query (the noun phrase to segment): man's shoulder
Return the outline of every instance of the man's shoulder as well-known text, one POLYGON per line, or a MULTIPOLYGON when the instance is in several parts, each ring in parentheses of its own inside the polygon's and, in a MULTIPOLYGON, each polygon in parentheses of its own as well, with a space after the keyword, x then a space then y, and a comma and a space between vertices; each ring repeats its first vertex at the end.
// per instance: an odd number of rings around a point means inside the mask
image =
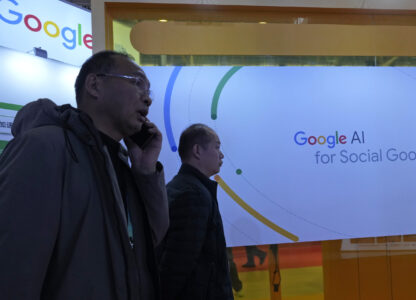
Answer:
POLYGON ((44 178, 35 174, 56 174, 60 172, 61 168, 67 160, 65 150, 65 140, 57 132, 58 128, 53 128, 53 126, 47 126, 40 128, 34 128, 26 131, 20 134, 8 143, 0 156, 0 168, 3 172, 3 175, 10 176, 10 174, 24 174, 23 170, 27 170, 31 169, 30 175, 38 176, 36 180, 43 180, 44 178))
POLYGON ((189 175, 177 174, 167 185, 167 192, 170 203, 177 201, 189 201, 189 204, 206 206, 210 206, 212 201, 211 196, 208 190, 198 179, 193 176, 189 175))
POLYGON ((63 130, 61 127, 54 125, 49 125, 30 129, 15 138, 17 140, 28 141, 34 143, 47 145, 51 146, 55 146, 55 147, 60 145, 64 146, 65 142, 63 130))
POLYGON ((20 134, 16 137, 11 140, 4 151, 5 156, 7 152, 11 152, 14 156, 18 152, 24 151, 26 152, 28 151, 34 155, 48 155, 59 156, 59 149, 63 149, 65 146, 65 141, 63 135, 62 128, 55 126, 51 126, 47 125, 49 126, 44 126, 30 129, 20 134))
POLYGON ((57 125, 44 125, 46 126, 35 127, 27 130, 18 135, 16 138, 36 138, 41 139, 43 138, 48 139, 52 139, 62 137, 63 129, 63 128, 57 125))
POLYGON ((197 177, 187 174, 177 174, 167 185, 167 190, 172 192, 179 193, 200 193, 208 189, 199 181, 197 177))

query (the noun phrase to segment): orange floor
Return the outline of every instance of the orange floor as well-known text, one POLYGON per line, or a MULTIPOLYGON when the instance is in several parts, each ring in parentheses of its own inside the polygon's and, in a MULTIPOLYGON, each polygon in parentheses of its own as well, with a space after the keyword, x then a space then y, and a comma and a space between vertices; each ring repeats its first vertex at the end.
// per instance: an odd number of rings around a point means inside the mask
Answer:
MULTIPOLYGON (((288 244, 278 245, 278 251, 279 265, 280 269, 308 267, 315 266, 322 266, 322 251, 320 242, 314 242, 312 243, 288 244)), ((255 257, 256 268, 245 268, 241 266, 247 262, 247 257, 245 247, 233 247, 234 262, 236 263, 238 272, 241 272, 257 270, 268 270, 268 256, 262 265, 259 265, 259 258, 255 257)), ((268 252, 269 245, 256 246, 263 251, 268 252)))
MULTIPOLYGON (((280 277, 279 295, 275 294, 273 299, 290 300, 323 300, 322 251, 320 242, 315 243, 303 243, 278 245, 278 254, 280 277)), ((239 275, 239 279, 243 282, 243 288, 239 293, 235 293, 235 299, 263 300, 267 300, 271 299, 269 279, 269 245, 256 246, 261 250, 266 252, 268 256, 264 260, 263 264, 260 265, 259 257, 254 257, 256 267, 247 268, 242 266, 247 262, 247 253, 245 247, 234 247, 232 251, 239 275)))

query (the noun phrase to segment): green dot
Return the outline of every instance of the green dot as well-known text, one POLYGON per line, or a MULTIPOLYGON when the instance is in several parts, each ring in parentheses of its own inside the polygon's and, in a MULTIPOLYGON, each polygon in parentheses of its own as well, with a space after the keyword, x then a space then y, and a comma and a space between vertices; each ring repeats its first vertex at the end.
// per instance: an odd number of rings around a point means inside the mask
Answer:
POLYGON ((236 172, 237 175, 241 175, 242 174, 242 170, 241 169, 237 169, 236 172))
POLYGON ((214 121, 215 120, 217 119, 217 115, 216 114, 212 114, 211 117, 214 121))

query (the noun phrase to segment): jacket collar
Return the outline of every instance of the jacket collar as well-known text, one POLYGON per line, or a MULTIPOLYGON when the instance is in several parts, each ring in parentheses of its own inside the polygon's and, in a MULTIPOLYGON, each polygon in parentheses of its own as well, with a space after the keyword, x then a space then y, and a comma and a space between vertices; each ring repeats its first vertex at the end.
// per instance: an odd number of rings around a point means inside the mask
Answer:
POLYGON ((129 166, 128 157, 128 153, 121 143, 111 138, 111 137, 100 131, 99 131, 101 138, 103 144, 107 147, 111 157, 113 158, 117 157, 127 166, 129 166))
POLYGON ((210 192, 214 198, 215 199, 216 199, 217 191, 217 186, 218 186, 217 182, 210 179, 196 168, 192 166, 189 164, 183 163, 178 173, 179 174, 190 175, 196 177, 210 192))

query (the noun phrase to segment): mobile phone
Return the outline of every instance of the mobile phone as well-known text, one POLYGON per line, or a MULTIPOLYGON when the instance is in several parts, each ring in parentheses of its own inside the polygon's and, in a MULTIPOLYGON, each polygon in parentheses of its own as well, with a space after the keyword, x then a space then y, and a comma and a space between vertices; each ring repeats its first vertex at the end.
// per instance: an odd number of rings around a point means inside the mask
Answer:
POLYGON ((145 124, 142 125, 142 129, 138 132, 130 136, 131 139, 142 149, 146 148, 150 142, 153 138, 154 137, 154 133, 150 133, 149 131, 149 127, 145 124))

